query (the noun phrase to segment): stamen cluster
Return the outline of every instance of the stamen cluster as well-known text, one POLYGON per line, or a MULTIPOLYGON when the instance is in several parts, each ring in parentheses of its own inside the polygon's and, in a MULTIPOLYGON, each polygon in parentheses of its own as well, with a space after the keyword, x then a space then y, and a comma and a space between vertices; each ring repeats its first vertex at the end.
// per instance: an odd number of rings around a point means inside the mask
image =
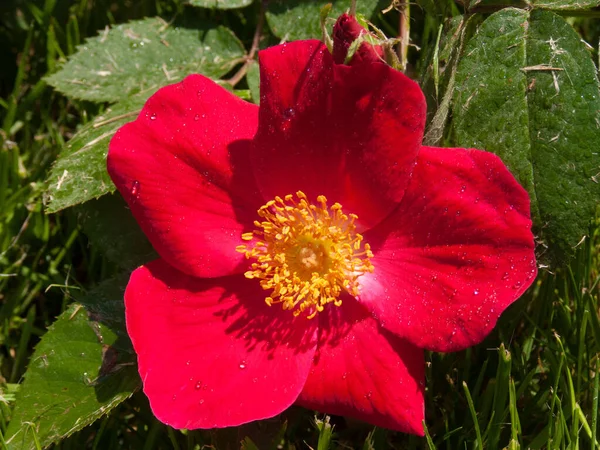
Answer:
POLYGON ((359 294, 358 278, 365 273, 374 271, 370 259, 373 255, 368 244, 363 242, 363 236, 356 232, 356 215, 342 213, 342 207, 338 202, 328 208, 326 196, 317 196, 317 205, 309 203, 305 194, 299 191, 282 198, 278 196, 258 209, 258 214, 263 220, 254 222, 257 230, 241 235, 244 240, 254 242, 236 247, 238 251, 256 260, 245 274, 246 278, 259 280, 263 289, 272 291, 265 301, 269 306, 280 302, 284 310, 291 310, 295 316, 305 313, 311 319, 329 303, 339 306, 343 303, 340 297, 344 290, 353 297, 359 294))

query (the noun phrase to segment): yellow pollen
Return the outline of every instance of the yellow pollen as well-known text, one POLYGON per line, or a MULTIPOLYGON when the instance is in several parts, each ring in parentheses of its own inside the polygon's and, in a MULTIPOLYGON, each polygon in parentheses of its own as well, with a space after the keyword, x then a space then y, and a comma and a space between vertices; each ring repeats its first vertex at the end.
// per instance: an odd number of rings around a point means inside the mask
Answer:
POLYGON ((363 243, 363 236, 355 231, 356 214, 343 214, 341 205, 337 202, 328 208, 325 196, 317 196, 317 205, 309 203, 305 194, 299 190, 295 196, 291 194, 269 201, 258 210, 258 215, 262 220, 255 221, 256 230, 242 235, 243 241, 253 241, 246 244, 237 246, 236 250, 255 260, 251 265, 251 269, 245 273, 246 278, 259 280, 262 288, 272 292, 264 299, 268 306, 281 302, 283 309, 292 311, 295 316, 305 313, 308 318, 314 318, 329 302, 339 307, 342 302, 340 296, 344 291, 353 296, 359 295, 358 278, 368 272, 374 272, 370 260, 372 253, 369 244, 363 243))

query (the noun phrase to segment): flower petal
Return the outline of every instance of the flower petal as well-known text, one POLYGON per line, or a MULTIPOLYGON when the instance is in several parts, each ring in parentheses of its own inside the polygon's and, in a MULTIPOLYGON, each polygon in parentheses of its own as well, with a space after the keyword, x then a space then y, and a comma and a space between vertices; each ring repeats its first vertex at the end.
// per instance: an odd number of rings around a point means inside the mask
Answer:
POLYGON ((179 83, 162 88, 148 100, 137 119, 121 128, 111 142, 108 157, 108 170, 117 187, 127 202, 141 227, 159 254, 171 264, 186 273, 202 277, 220 276, 243 270, 240 266, 244 257, 234 249, 241 243, 241 233, 252 229, 252 221, 262 201, 248 166, 248 139, 253 138, 257 125, 257 107, 241 100, 203 76, 193 75, 179 83))
POLYGON ((152 410, 158 419, 173 427, 190 429, 234 426, 247 422, 274 416, 284 410, 295 401, 305 382, 315 351, 316 324, 265 304, 263 291, 256 282, 237 275, 215 279, 198 279, 185 275, 160 259, 138 269, 133 273, 125 293, 127 329, 138 357, 139 370, 152 410))
POLYGON ((320 41, 298 41, 263 50, 259 55, 261 67, 261 101, 258 130, 251 155, 255 175, 264 197, 269 199, 302 190, 313 201, 319 195, 325 195, 329 201, 342 203, 346 212, 357 214, 362 229, 372 227, 383 219, 401 199, 409 179, 422 139, 426 108, 424 97, 418 85, 399 72, 382 63, 368 63, 349 66, 334 64, 332 56, 320 41))
POLYGON ((497 156, 483 151, 423 147, 410 184, 400 207, 378 227, 366 233, 365 240, 373 246, 375 272, 362 276, 360 301, 372 311, 384 327, 420 347, 435 351, 456 351, 480 342, 492 329, 501 313, 531 285, 537 273, 528 196, 497 156))
POLYGON ((325 312, 320 313, 319 344, 313 367, 297 403, 306 407, 328 413, 354 417, 378 426, 415 434, 423 436, 424 404, 424 356, 422 350, 382 329, 365 308, 350 297, 338 309, 330 305, 325 312))

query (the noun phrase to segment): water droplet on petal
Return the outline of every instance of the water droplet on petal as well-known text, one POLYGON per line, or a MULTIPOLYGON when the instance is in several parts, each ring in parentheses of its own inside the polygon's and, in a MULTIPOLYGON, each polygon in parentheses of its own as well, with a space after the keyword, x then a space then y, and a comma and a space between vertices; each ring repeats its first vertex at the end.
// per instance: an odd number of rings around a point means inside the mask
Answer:
POLYGON ((239 364, 239 368, 241 369, 245 369, 246 367, 246 363, 247 362, 243 361, 239 364))
POLYGON ((199 380, 195 385, 195 389, 197 390, 201 389, 202 385, 202 384, 199 380))
POLYGON ((474 295, 478 295, 479 294, 479 290, 477 289, 475 289, 473 293, 474 295))
POLYGON ((139 181, 135 180, 134 182, 133 180, 132 186, 130 191, 131 195, 137 198, 139 195, 140 185, 139 181))
POLYGON ((502 280, 506 280, 510 277, 509 276, 508 272, 505 272, 502 276, 502 280))
POLYGON ((197 114, 194 116, 194 120, 197 121, 199 120, 200 116, 201 115, 197 114))
POLYGON ((150 117, 149 116, 150 120, 155 120, 156 118, 156 114, 154 113, 152 113, 150 117))

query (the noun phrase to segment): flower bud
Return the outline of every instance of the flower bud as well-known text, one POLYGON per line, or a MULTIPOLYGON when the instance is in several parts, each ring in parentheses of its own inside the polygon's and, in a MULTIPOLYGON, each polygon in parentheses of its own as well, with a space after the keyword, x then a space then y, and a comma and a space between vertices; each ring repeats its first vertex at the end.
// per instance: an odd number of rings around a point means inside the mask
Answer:
POLYGON ((382 46, 376 43, 379 39, 362 26, 354 16, 344 13, 337 20, 333 29, 333 57, 336 64, 348 64, 352 65, 357 63, 372 62, 384 62, 384 50, 382 46))

